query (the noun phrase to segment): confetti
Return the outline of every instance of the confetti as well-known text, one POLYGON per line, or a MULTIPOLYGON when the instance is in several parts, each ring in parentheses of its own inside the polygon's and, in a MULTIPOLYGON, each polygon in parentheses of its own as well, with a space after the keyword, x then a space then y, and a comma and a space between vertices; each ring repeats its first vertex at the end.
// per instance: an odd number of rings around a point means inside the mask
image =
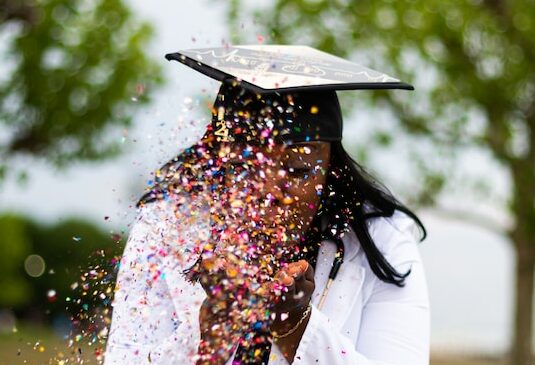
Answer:
MULTIPOLYGON (((275 306, 288 292, 287 284, 295 282, 290 276, 280 282, 274 279, 277 273, 282 272, 293 262, 311 257, 316 253, 321 240, 317 231, 307 229, 318 223, 311 220, 318 209, 330 209, 320 205, 321 198, 332 196, 334 175, 327 171, 328 164, 313 145, 284 145, 279 142, 280 124, 288 125, 288 131, 301 130, 294 117, 297 106, 292 98, 267 105, 258 114, 246 108, 213 108, 213 118, 235 123, 209 126, 205 136, 145 179, 146 190, 140 206, 151 204, 156 223, 146 232, 147 236, 163 237, 161 242, 147 241, 145 247, 140 248, 141 262, 126 264, 132 279, 151 288, 169 280, 170 274, 162 268, 161 262, 176 262, 178 266, 188 267, 182 275, 194 284, 201 284, 216 302, 205 315, 209 317, 202 329, 214 335, 200 342, 198 353, 191 353, 192 358, 216 362, 221 352, 230 351, 239 340, 249 345, 267 340, 252 336, 251 328, 259 332, 269 329, 269 323, 276 319, 275 306), (162 227, 187 229, 169 237, 161 235, 162 227), (209 217, 206 230, 199 229, 199 223, 204 215, 209 217), (239 139, 231 143, 225 139, 230 136, 239 139), (198 202, 209 202, 209 208, 198 202), (171 215, 168 210, 169 205, 173 207, 171 215)), ((95 250, 94 257, 100 258, 99 264, 89 264, 72 282, 69 293, 58 293, 52 288, 47 293, 48 300, 65 306, 73 314, 71 322, 73 330, 68 339, 68 350, 62 356, 56 354, 56 363, 78 363, 85 356, 102 362, 111 319, 111 305, 113 301, 135 301, 135 313, 141 316, 155 302, 145 294, 135 298, 119 286, 115 288, 115 274, 125 263, 118 257, 108 257, 104 250, 95 250)), ((185 97, 179 105, 181 115, 165 123, 157 118, 155 127, 172 129, 168 139, 181 143, 185 131, 206 125, 206 120, 195 118, 192 113, 200 103, 195 97, 185 97)), ((126 235, 127 229, 108 233, 114 242, 120 242, 126 235)), ((45 270, 44 260, 37 268, 29 264, 28 274, 41 275, 45 270)), ((143 84, 138 84, 132 101, 137 101, 145 91, 143 84)), ((73 232, 72 240, 77 243, 83 241, 79 232, 73 232)), ((344 226, 328 227, 335 234, 339 234, 344 226)), ((139 138, 146 141, 159 135, 154 133, 139 138)), ((202 303, 196 303, 196 308, 178 308, 190 311, 200 308, 202 303)), ((287 322, 290 314, 282 313, 280 319, 287 322)), ((262 355, 257 348, 250 352, 255 357, 262 355)), ((242 101, 245 106, 258 101, 251 99, 242 101)), ((320 110, 313 106, 309 112, 316 115, 320 110)), ((299 291, 294 299, 299 300, 305 294, 299 291)), ((264 36, 257 35, 258 43, 264 43, 264 36)), ((129 134, 125 129, 122 136, 124 142, 129 134)), ((165 295, 179 296, 184 294, 172 292, 165 295)), ((111 216, 105 215, 104 221, 113 221, 111 216)), ((344 171, 334 171, 340 177, 344 171)), ((33 256, 31 262, 41 262, 33 256)), ((267 64, 267 69, 276 65, 267 64)))

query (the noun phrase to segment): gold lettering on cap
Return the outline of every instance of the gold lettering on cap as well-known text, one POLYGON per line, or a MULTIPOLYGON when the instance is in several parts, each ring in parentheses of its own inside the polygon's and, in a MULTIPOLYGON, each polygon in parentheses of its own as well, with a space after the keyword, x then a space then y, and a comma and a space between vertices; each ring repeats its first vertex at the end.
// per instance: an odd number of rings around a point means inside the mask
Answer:
POLYGON ((216 131, 215 129, 214 134, 215 135, 219 138, 216 139, 221 142, 229 142, 229 131, 228 127, 227 127, 224 119, 225 113, 225 108, 222 106, 220 106, 217 111, 216 131))

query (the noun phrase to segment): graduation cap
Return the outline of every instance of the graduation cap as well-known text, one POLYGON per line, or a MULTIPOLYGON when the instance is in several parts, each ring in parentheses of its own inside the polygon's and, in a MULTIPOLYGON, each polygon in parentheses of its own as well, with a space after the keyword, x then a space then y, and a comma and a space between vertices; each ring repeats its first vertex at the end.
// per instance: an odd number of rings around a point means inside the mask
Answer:
POLYGON ((176 60, 202 73, 223 83, 214 104, 212 123, 213 132, 221 141, 237 141, 244 137, 246 142, 263 139, 268 129, 269 138, 274 137, 283 141, 301 142, 317 140, 328 141, 339 141, 342 137, 342 118, 336 90, 383 89, 397 89, 414 90, 413 86, 385 74, 307 46, 273 45, 249 45, 185 50, 165 55, 168 60, 176 60))

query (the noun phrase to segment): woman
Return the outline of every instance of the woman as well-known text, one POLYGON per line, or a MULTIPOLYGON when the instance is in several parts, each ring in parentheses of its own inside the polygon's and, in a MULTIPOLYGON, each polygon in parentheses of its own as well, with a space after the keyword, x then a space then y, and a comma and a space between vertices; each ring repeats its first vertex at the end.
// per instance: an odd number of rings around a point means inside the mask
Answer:
POLYGON ((122 364, 133 361, 144 363, 169 364, 248 363, 293 364, 423 365, 429 363, 429 308, 425 278, 413 231, 416 223, 426 232, 419 219, 349 157, 341 145, 342 118, 335 91, 301 91, 262 95, 247 90, 236 83, 224 83, 214 104, 212 123, 202 140, 169 163, 158 174, 158 185, 141 200, 141 212, 131 232, 120 267, 105 364, 122 364))

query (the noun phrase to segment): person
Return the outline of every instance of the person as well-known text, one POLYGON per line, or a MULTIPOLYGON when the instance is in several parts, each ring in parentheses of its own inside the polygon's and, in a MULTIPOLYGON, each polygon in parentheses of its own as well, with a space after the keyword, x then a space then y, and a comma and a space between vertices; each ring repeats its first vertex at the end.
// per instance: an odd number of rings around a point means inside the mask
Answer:
POLYGON ((425 365, 429 363, 429 304, 425 274, 417 246, 416 227, 422 228, 424 240, 427 232, 419 218, 346 153, 342 145, 342 117, 336 91, 328 88, 279 90, 262 94, 247 86, 240 77, 240 81, 224 79, 212 109, 212 121, 202 139, 157 171, 158 182, 140 201, 140 212, 132 229, 121 261, 113 307, 113 316, 105 356, 105 364, 145 363, 152 364, 289 364, 425 365))

